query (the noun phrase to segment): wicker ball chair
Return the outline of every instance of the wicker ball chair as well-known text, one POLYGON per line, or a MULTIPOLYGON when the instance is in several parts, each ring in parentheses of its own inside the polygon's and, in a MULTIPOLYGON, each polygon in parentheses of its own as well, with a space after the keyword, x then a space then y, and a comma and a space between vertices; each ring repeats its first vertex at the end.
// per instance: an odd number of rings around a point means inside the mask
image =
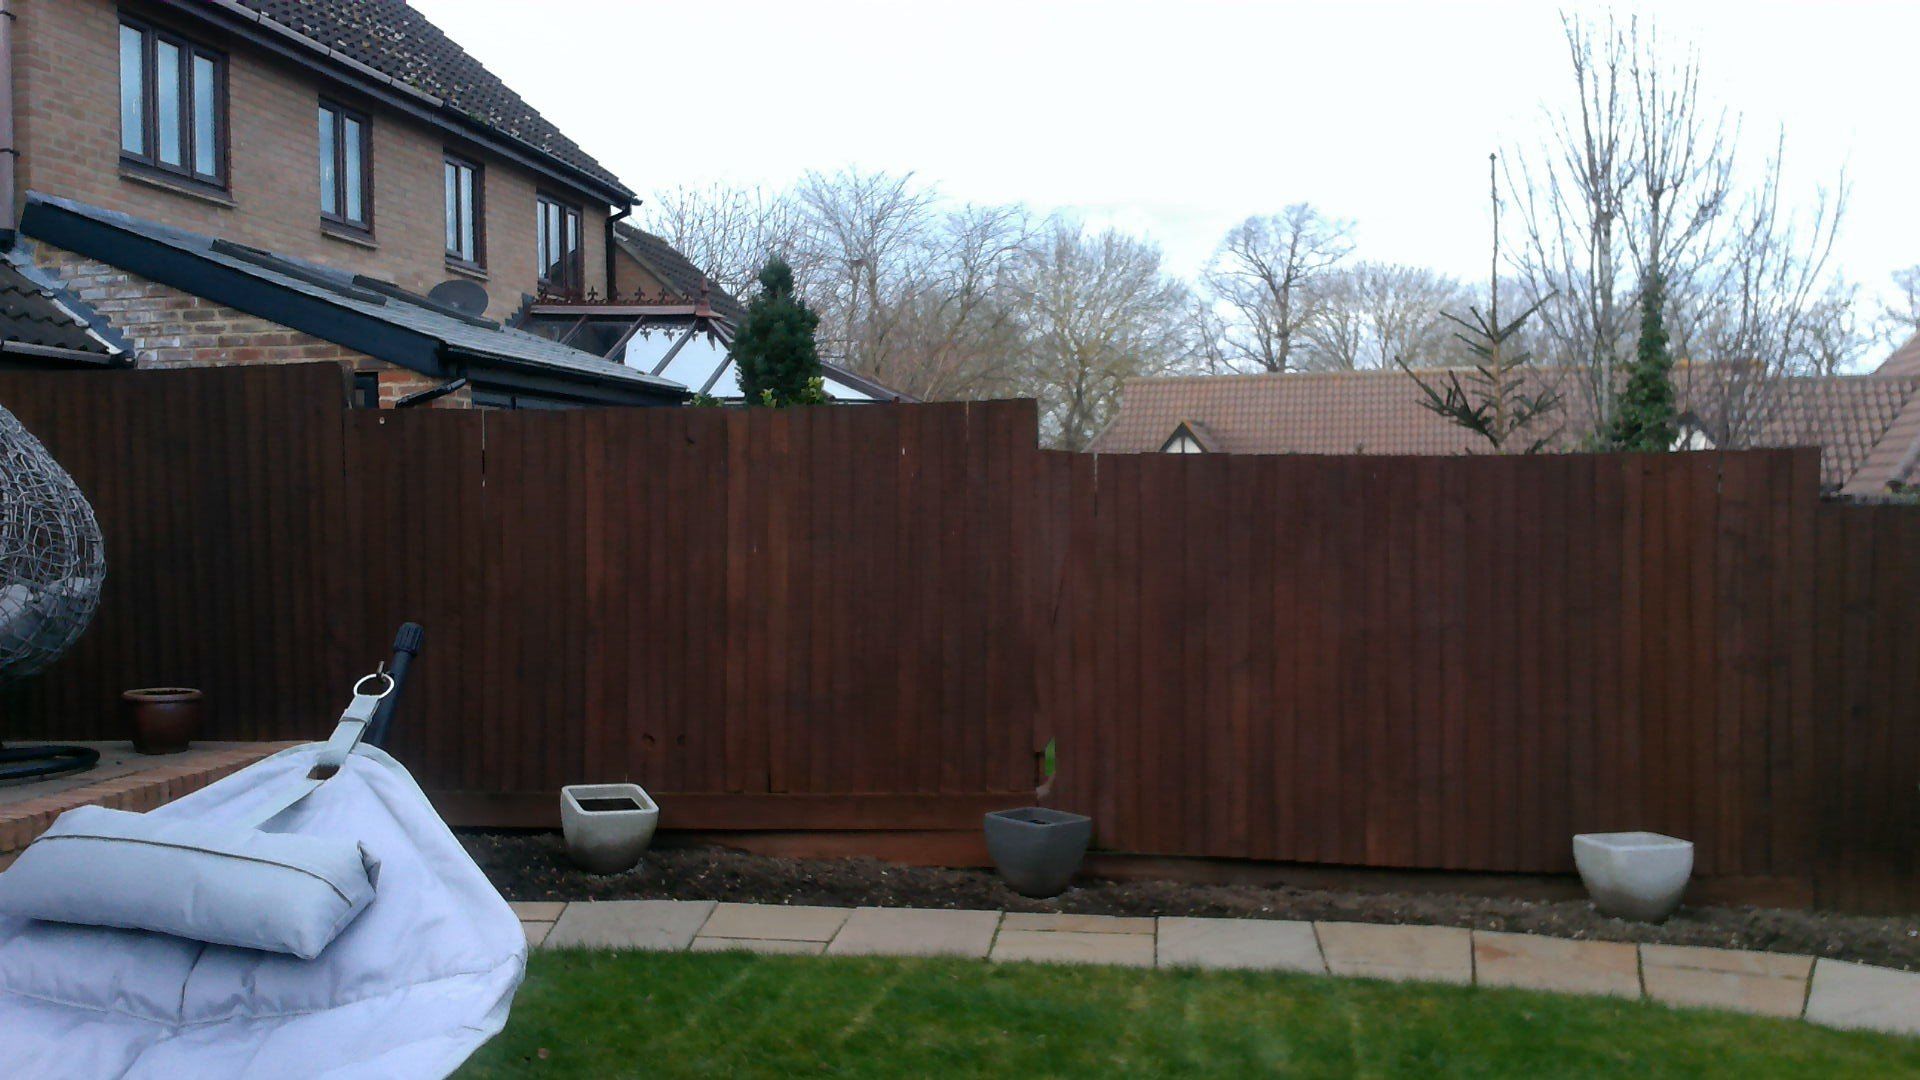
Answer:
MULTIPOLYGON (((88 501, 70 476, 11 412, 0 406, 0 688, 39 672, 69 649, 87 627, 98 604, 105 573, 103 536, 88 501)), ((0 748, 0 780, 22 779, 87 768, 97 761, 97 753, 84 747, 0 748)))

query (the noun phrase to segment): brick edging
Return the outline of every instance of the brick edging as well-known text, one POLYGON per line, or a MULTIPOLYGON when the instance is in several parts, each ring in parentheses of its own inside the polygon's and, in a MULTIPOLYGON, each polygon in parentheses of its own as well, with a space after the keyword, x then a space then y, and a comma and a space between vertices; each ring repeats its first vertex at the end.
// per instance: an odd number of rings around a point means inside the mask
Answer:
POLYGON ((0 805, 0 860, 25 848, 67 810, 84 805, 98 805, 114 809, 143 812, 171 802, 297 743, 274 741, 210 752, 190 763, 170 764, 16 803, 0 805))

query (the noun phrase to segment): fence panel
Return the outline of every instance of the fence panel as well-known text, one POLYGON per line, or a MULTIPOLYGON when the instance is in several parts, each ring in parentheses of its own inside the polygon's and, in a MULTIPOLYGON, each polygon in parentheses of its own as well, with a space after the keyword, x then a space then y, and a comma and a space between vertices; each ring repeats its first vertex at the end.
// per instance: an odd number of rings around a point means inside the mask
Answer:
POLYGON ((1915 908, 1920 684, 1920 508, 1820 503, 1814 451, 1512 458, 1104 456, 1038 450, 1030 401, 769 412, 689 409, 518 413, 348 410, 335 366, 170 372, 0 374, 0 400, 46 441, 91 497, 107 536, 110 577, 96 624, 66 659, 4 700, 9 737, 119 738, 118 691, 161 682, 202 686, 212 702, 210 738, 290 738, 324 733, 346 687, 403 618, 425 623, 429 644, 395 733, 395 747, 455 819, 499 824, 551 822, 558 784, 625 775, 660 793, 671 826, 721 829, 973 829, 982 810, 1027 799, 1041 749, 1058 740, 1051 803, 1094 814, 1102 847, 1133 853, 1509 873, 1569 872, 1571 832, 1645 827, 1694 838, 1703 877, 1767 883, 1835 908, 1915 908))

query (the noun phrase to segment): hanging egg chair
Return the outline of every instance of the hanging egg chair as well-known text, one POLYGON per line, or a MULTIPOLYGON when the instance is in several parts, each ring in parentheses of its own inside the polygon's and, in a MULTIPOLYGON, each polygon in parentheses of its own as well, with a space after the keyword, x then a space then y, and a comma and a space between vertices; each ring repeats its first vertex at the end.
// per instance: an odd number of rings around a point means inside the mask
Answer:
MULTIPOLYGON (((105 575, 104 541, 91 507, 71 477, 9 411, 0 406, 0 687, 35 674, 62 655, 86 629, 97 605, 105 575)), ((98 760, 98 753, 83 746, 0 747, 0 781, 35 778, 88 768, 98 760)))

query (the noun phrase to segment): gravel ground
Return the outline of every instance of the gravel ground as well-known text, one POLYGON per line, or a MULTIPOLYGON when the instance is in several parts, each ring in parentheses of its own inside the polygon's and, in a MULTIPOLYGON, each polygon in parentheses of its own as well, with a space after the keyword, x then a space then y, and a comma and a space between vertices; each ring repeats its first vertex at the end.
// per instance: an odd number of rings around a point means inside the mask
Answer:
POLYGON ((1123 915, 1180 915, 1425 924, 1544 934, 1569 938, 1711 946, 1824 956, 1910 970, 1920 969, 1920 920, 1745 907, 1686 907, 1659 927, 1600 916, 1586 901, 1540 901, 1433 893, 1390 893, 1149 881, 1086 880, 1056 899, 1034 900, 1013 893, 989 871, 898 866, 870 859, 802 860, 754 855, 717 847, 655 848, 633 872, 607 876, 590 875, 570 865, 559 833, 464 831, 460 839, 494 884, 509 900, 686 899, 835 906, 903 906, 1123 915))

